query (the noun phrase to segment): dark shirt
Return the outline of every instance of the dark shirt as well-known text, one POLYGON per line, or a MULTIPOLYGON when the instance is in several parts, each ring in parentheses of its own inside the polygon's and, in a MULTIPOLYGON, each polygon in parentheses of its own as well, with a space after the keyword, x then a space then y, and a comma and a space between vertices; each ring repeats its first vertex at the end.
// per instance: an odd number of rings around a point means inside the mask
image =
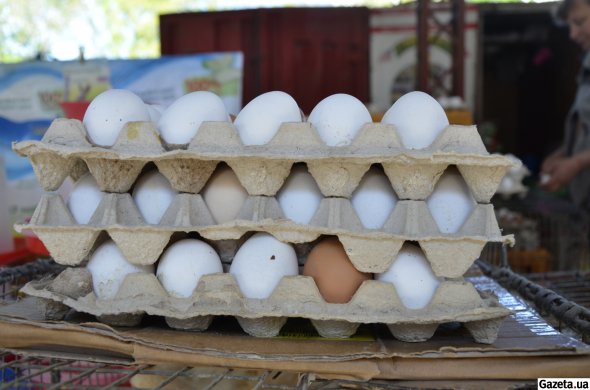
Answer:
MULTIPOLYGON (((590 51, 585 54, 580 71, 578 75, 578 85, 575 99, 566 119, 565 137, 564 144, 568 157, 590 149, 590 51)), ((573 179, 569 186, 570 195, 574 203, 581 209, 585 211, 590 215, 590 168, 585 168, 573 179)))

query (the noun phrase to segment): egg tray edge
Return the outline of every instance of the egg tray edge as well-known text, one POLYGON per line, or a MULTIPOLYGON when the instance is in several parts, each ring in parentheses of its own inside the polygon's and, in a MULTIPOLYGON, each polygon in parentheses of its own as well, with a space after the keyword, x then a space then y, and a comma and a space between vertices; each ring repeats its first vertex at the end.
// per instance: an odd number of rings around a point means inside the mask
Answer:
MULTIPOLYGON (((190 298, 175 298, 168 295, 154 275, 139 273, 127 275, 114 299, 105 300, 97 299, 92 289, 91 274, 84 268, 68 268, 55 278, 30 282, 21 289, 23 293, 79 311, 94 315, 101 321, 111 325, 126 326, 137 326, 144 314, 164 317, 169 326, 178 329, 201 331, 206 330, 214 316, 232 316, 236 318, 245 332, 253 336, 262 337, 276 336, 288 317, 308 318, 322 337, 344 338, 353 335, 360 324, 379 323, 386 324, 395 337, 404 341, 425 341, 431 338, 440 324, 450 322, 459 322, 464 324, 477 342, 492 343, 497 336, 500 324, 511 312, 499 304, 497 298, 489 295, 481 296, 470 282, 463 280, 445 280, 439 286, 430 303, 423 309, 415 310, 404 308, 392 284, 373 280, 363 282, 349 303, 343 304, 333 304, 324 302, 312 277, 300 276, 284 277, 268 299, 251 299, 243 297, 233 276, 229 274, 204 275, 190 298)), ((66 311, 52 310, 57 317, 65 315, 66 311)))
POLYGON ((486 242, 514 243, 513 235, 502 236, 492 205, 477 205, 458 233, 454 234, 441 234, 423 201, 400 201, 381 230, 364 229, 355 213, 349 200, 341 198, 328 198, 323 200, 315 216, 308 225, 298 224, 284 217, 275 198, 263 197, 250 197, 236 220, 220 225, 215 223, 200 195, 181 194, 176 197, 158 225, 148 225, 142 219, 129 194, 109 194, 105 196, 88 224, 80 226, 76 223, 60 195, 44 193, 29 223, 15 225, 16 231, 31 230, 38 236, 58 263, 66 265, 79 265, 96 245, 102 233, 106 232, 115 242, 129 261, 135 264, 152 264, 156 262, 176 232, 188 233, 195 232, 213 244, 221 240, 237 240, 251 232, 268 232, 281 241, 295 244, 311 242, 324 235, 337 236, 343 245, 348 256, 360 272, 385 272, 405 241, 418 241, 437 276, 446 277, 461 277, 479 256, 486 242))
POLYGON ((479 203, 487 203, 496 191, 504 175, 515 163, 506 156, 488 154, 475 126, 451 125, 444 130, 429 148, 419 150, 403 149, 394 126, 375 123, 365 125, 350 146, 332 147, 322 144, 316 131, 309 123, 284 123, 271 141, 265 145, 243 145, 233 124, 222 122, 205 122, 187 149, 166 150, 152 122, 129 122, 122 131, 117 142, 110 148, 93 146, 88 142, 85 129, 80 121, 73 119, 55 119, 41 141, 24 141, 13 144, 15 152, 30 159, 39 182, 46 191, 53 191, 61 185, 67 176, 79 177, 85 169, 90 171, 104 192, 127 192, 147 163, 154 162, 160 171, 177 191, 196 193, 200 191, 219 162, 225 162, 232 168, 250 195, 275 195, 285 181, 294 163, 305 162, 324 196, 349 197, 372 164, 381 164, 398 196, 403 199, 425 199, 432 191, 434 184, 447 166, 456 165, 479 203))

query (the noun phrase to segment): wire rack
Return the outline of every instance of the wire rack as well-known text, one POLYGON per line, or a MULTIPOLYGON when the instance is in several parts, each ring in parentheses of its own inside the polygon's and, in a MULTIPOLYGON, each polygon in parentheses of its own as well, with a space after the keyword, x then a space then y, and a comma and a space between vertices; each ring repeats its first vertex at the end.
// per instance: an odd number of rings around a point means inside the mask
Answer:
MULTIPOLYGON (((355 390, 375 390, 450 389, 460 387, 459 382, 421 382, 418 386, 416 382, 375 380, 368 382, 363 382, 348 380, 326 380, 316 379, 310 374, 297 374, 273 371, 246 372, 229 369, 220 369, 181 367, 162 367, 147 365, 121 366, 60 359, 46 359, 13 355, 9 353, 0 354, 0 389, 129 389, 162 389, 173 390, 177 389, 230 390, 255 389, 283 389, 328 390, 344 389, 355 390)), ((529 382, 503 382, 506 389, 536 389, 536 381, 529 382)), ((471 384, 464 388, 477 388, 471 384)), ((501 384, 496 384, 499 389, 501 384)))
POLYGON ((570 271, 565 271, 530 274, 526 277, 513 271, 508 262, 507 249, 505 245, 489 243, 484 249, 480 258, 475 262, 484 274, 492 278, 508 290, 516 292, 535 307, 539 312, 545 318, 560 331, 564 331, 570 335, 586 343, 590 343, 590 272, 570 271))
POLYGON ((75 360, 41 358, 31 356, 15 355, 7 352, 0 355, 0 389, 127 389, 131 388, 152 389, 300 389, 309 388, 310 379, 305 375, 299 375, 277 371, 238 371, 231 369, 225 369, 202 367, 182 367, 143 365, 116 365, 75 360))
POLYGON ((563 272, 542 273, 526 275, 529 280, 555 292, 556 293, 571 300, 584 307, 590 309, 590 272, 586 271, 561 271, 563 272))

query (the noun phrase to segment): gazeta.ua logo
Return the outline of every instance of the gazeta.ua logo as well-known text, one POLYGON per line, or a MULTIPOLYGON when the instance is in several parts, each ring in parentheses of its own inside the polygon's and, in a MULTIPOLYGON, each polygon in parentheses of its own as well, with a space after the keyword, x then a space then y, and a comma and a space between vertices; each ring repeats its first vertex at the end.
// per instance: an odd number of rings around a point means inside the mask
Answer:
POLYGON ((539 378, 537 382, 538 389, 590 389, 590 378, 539 378))

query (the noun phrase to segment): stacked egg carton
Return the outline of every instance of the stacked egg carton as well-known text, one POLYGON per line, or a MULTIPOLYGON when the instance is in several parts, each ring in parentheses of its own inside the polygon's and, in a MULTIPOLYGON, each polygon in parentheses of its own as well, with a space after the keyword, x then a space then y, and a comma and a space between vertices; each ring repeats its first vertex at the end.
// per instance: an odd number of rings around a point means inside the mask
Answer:
POLYGON ((514 163, 501 155, 490 155, 485 148, 475 126, 448 126, 429 148, 418 150, 404 149, 394 125, 367 123, 349 146, 326 147, 310 123, 283 123, 274 138, 266 145, 243 145, 234 125, 228 122, 204 122, 191 142, 183 148, 170 147, 161 141, 154 122, 131 122, 125 125, 116 143, 110 148, 96 147, 89 142, 84 126, 79 120, 56 119, 41 141, 27 141, 14 144, 14 150, 30 159, 41 184, 46 191, 29 223, 17 225, 17 230, 29 229, 39 236, 57 262, 71 266, 82 265, 93 249, 107 237, 111 238, 130 262, 137 264, 154 264, 168 245, 188 233, 197 234, 217 249, 225 262, 230 262, 240 239, 256 231, 268 232, 281 241, 303 247, 326 235, 337 236, 355 267, 361 272, 378 273, 386 271, 405 241, 417 242, 424 252, 434 272, 442 281, 430 303, 424 309, 407 309, 402 303, 392 284, 375 280, 365 280, 348 304, 325 303, 312 277, 300 276, 284 277, 268 299, 245 299, 232 275, 227 273, 204 275, 190 298, 172 297, 164 290, 154 274, 129 274, 113 300, 98 299, 92 290, 91 274, 83 267, 70 267, 55 279, 29 283, 23 290, 30 295, 48 299, 79 311, 97 315, 100 320, 117 325, 136 325, 144 314, 164 316, 171 328, 205 330, 215 316, 235 316, 248 334, 265 337, 277 335, 288 317, 309 318, 324 337, 349 337, 361 323, 385 323, 396 338, 407 341, 423 341, 430 338, 441 323, 462 322, 478 342, 490 343, 496 338, 501 322, 509 313, 494 297, 479 293, 462 277, 488 242, 512 243, 513 237, 501 235, 490 200, 502 178, 514 163), (478 204, 458 233, 441 234, 425 202, 442 173, 450 166, 457 166, 478 204), (365 229, 350 203, 351 194, 373 163, 382 166, 400 200, 382 229, 365 229), (296 163, 305 163, 325 196, 309 225, 301 225, 285 218, 275 196, 296 163), (250 195, 235 220, 217 225, 199 193, 220 161, 232 168, 250 195), (179 193, 157 225, 146 225, 128 192, 146 165, 153 163, 179 193), (107 193, 88 224, 77 225, 60 195, 53 193, 68 176, 79 178, 88 171, 95 178, 100 188, 107 193), (222 249, 227 242, 235 244, 228 249, 222 249))

